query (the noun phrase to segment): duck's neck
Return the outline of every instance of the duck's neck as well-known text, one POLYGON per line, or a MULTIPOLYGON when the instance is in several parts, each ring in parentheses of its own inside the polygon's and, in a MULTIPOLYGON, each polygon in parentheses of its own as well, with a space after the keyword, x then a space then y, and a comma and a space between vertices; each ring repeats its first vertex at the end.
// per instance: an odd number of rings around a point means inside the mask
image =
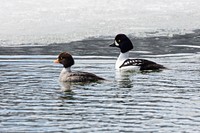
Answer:
POLYGON ((67 75, 71 72, 71 68, 69 67, 67 68, 63 68, 61 72, 60 73, 59 80, 61 81, 65 81, 67 75))
POLYGON ((120 54, 117 59, 115 67, 116 69, 120 69, 119 68, 124 62, 126 60, 129 58, 129 52, 124 53, 120 52, 120 54))
POLYGON ((71 72, 71 67, 66 67, 68 68, 63 68, 61 74, 63 71, 63 73, 67 72, 71 72))

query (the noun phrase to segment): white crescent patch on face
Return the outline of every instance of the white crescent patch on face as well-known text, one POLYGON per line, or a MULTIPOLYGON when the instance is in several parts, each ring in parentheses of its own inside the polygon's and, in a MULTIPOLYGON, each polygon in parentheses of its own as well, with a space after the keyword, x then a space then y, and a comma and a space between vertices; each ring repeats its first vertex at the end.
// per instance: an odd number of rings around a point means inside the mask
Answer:
POLYGON ((118 46, 119 46, 119 45, 115 39, 115 45, 118 46))

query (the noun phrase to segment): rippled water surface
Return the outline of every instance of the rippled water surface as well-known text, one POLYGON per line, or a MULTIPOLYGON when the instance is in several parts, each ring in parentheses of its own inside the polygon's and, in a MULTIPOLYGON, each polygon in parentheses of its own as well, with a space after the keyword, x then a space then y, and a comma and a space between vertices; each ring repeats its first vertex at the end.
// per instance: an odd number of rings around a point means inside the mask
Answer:
POLYGON ((83 84, 67 84, 61 87, 58 78, 62 66, 51 62, 58 56, 52 55, 28 55, 8 56, 4 55, 0 56, 0 108, 0 131, 3 132, 90 132, 171 132, 199 132, 200 118, 200 65, 199 61, 200 57, 198 53, 194 54, 155 55, 149 56, 145 56, 145 58, 158 62, 170 68, 161 72, 143 73, 119 73, 114 70, 114 65, 116 58, 113 56, 75 56, 76 64, 73 70, 78 70, 92 72, 108 80, 99 83, 83 84), (68 92, 62 92, 64 88, 72 89, 68 92))

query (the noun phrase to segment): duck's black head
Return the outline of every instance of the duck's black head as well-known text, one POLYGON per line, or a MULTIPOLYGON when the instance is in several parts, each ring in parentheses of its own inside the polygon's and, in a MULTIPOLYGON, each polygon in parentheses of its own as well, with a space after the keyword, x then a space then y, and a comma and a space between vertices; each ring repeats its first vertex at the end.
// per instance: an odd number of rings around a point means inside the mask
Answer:
POLYGON ((74 59, 73 58, 70 54, 66 52, 63 52, 59 54, 58 59, 54 61, 54 63, 58 63, 63 64, 64 67, 67 68, 72 66, 73 64, 74 66, 74 59))
POLYGON ((128 52, 129 50, 133 49, 133 45, 129 38, 124 34, 118 34, 115 38, 114 43, 110 45, 112 47, 116 47, 120 48, 121 52, 124 53, 128 52))

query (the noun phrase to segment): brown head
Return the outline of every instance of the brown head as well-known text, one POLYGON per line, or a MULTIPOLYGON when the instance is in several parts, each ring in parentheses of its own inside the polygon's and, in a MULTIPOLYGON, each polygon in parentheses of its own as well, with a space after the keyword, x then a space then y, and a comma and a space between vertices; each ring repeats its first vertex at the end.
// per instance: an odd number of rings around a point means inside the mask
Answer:
POLYGON ((58 63, 63 64, 64 67, 67 68, 72 66, 73 64, 74 66, 74 59, 73 58, 70 54, 66 52, 63 52, 59 54, 58 59, 54 61, 54 63, 58 63))

